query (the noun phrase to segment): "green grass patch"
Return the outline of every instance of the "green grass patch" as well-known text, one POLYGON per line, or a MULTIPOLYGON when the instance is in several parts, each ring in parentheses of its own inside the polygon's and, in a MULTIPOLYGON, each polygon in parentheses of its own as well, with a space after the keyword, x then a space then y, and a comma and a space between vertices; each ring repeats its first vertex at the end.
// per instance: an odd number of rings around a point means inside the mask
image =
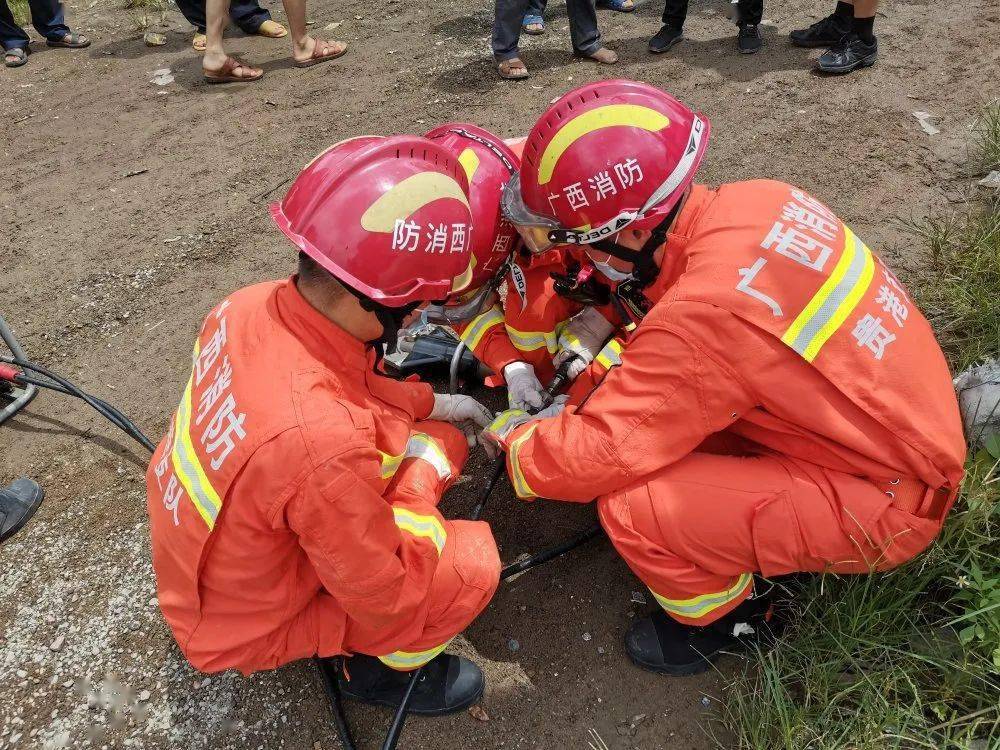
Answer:
MULTIPOLYGON (((997 460, 984 450, 970 458, 963 490, 937 542, 923 556, 891 572, 866 576, 801 576, 781 585, 792 622, 777 647, 748 660, 725 692, 720 722, 740 750, 913 750, 995 750, 1000 747, 1000 473, 997 460)), ((956 371, 1000 353, 1000 208, 995 198, 981 196, 953 215, 928 219, 912 227, 927 248, 928 269, 910 280, 911 290, 938 333, 944 351, 956 371)), ((995 168, 1000 158, 1000 106, 992 104, 981 118, 974 147, 979 165, 995 168)))
POLYGON ((30 12, 27 0, 6 0, 16 22, 22 27, 30 25, 30 12))

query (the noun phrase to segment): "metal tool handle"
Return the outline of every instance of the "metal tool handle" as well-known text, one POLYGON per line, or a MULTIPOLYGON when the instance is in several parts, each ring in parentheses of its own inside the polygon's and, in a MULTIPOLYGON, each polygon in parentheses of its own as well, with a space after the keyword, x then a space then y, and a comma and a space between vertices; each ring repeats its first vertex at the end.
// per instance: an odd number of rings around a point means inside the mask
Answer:
MULTIPOLYGON (((0 425, 28 405, 36 397, 38 390, 34 384, 28 384, 14 400, 0 411, 0 425)), ((0 336, 13 354, 15 360, 27 360, 26 354, 19 344, 3 317, 0 314, 0 336)))

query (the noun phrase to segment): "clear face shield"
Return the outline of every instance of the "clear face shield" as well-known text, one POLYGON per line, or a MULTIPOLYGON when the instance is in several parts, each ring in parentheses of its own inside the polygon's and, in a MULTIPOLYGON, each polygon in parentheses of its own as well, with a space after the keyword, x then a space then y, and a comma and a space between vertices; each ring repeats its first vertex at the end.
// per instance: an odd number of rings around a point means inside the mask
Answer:
MULTIPOLYGON (((433 324, 450 326, 458 324, 468 323, 496 301, 496 283, 492 280, 479 288, 461 295, 452 303, 432 303, 422 310, 421 316, 424 322, 433 324)), ((502 278, 507 266, 497 272, 496 278, 502 278)))
POLYGON ((562 227, 555 218, 540 215, 533 212, 522 202, 520 186, 520 172, 514 174, 504 187, 501 197, 501 208, 504 218, 514 225, 531 254, 542 254, 557 245, 549 239, 549 233, 562 227))

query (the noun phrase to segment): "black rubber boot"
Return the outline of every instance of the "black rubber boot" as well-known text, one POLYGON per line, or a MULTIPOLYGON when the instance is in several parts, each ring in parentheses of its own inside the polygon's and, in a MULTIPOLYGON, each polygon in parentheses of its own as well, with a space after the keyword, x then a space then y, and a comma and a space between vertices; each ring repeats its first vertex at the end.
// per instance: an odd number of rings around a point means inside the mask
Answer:
POLYGON ((739 28, 737 42, 738 49, 741 54, 753 54, 759 51, 764 46, 758 25, 746 24, 740 23, 739 28))
POLYGON ((44 490, 35 482, 29 479, 22 478, 14 481, 5 488, 0 489, 0 543, 8 539, 21 529, 34 514, 44 499, 44 490))
POLYGON ((844 37, 834 46, 818 58, 817 66, 820 71, 833 74, 843 74, 851 72, 859 68, 870 67, 876 63, 878 55, 878 43, 876 38, 872 44, 868 44, 859 38, 857 34, 852 33, 844 37))
POLYGON ((633 624, 625 636, 625 646, 630 657, 636 665, 651 671, 678 676, 694 675, 706 671, 722 652, 743 650, 752 643, 773 644, 775 636, 769 597, 759 596, 745 601, 730 613, 707 626, 693 626, 680 623, 660 609, 633 624))
MULTIPOLYGON (((425 665, 409 705, 409 711, 415 714, 437 716, 458 712, 469 707, 481 698, 485 685, 485 678, 477 665, 465 658, 448 654, 441 654, 425 665)), ((342 696, 367 703, 397 708, 407 688, 412 672, 402 672, 390 668, 373 656, 356 655, 344 661, 348 678, 340 671, 337 676, 342 696)), ((324 659, 324 669, 336 669, 335 660, 324 659)))
POLYGON ((850 17, 845 18, 834 13, 804 29, 790 31, 789 37, 793 45, 806 48, 830 47, 836 45, 840 39, 852 31, 852 21, 850 17))
POLYGON ((674 46, 684 39, 682 30, 664 24, 661 29, 650 40, 648 46, 650 52, 656 54, 664 53, 670 50, 674 46))

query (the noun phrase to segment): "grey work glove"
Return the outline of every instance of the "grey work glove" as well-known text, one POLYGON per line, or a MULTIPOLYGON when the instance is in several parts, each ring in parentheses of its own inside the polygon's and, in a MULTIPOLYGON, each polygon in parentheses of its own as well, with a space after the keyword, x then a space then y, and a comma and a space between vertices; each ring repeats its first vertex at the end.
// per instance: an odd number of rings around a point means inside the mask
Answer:
POLYGON ((434 405, 427 419, 449 422, 463 431, 471 448, 476 444, 478 433, 490 424, 493 419, 492 412, 472 397, 466 395, 434 394, 434 405))
POLYGON ((614 327, 602 314, 592 307, 587 307, 571 318, 561 333, 558 340, 558 351, 553 361, 557 369, 566 361, 576 357, 568 366, 566 373, 569 380, 573 380, 587 368, 600 352, 614 331, 614 327))
POLYGON ((517 409, 511 409, 500 413, 483 431, 480 436, 480 442, 489 457, 493 459, 507 448, 507 441, 512 432, 518 427, 530 421, 557 416, 563 411, 568 400, 568 395, 556 396, 551 405, 533 414, 517 409))
POLYGON ((533 366, 527 363, 519 361, 511 363, 504 367, 503 374, 508 390, 508 400, 510 408, 527 411, 531 409, 541 409, 548 401, 548 397, 544 387, 540 382, 535 374, 533 366))

